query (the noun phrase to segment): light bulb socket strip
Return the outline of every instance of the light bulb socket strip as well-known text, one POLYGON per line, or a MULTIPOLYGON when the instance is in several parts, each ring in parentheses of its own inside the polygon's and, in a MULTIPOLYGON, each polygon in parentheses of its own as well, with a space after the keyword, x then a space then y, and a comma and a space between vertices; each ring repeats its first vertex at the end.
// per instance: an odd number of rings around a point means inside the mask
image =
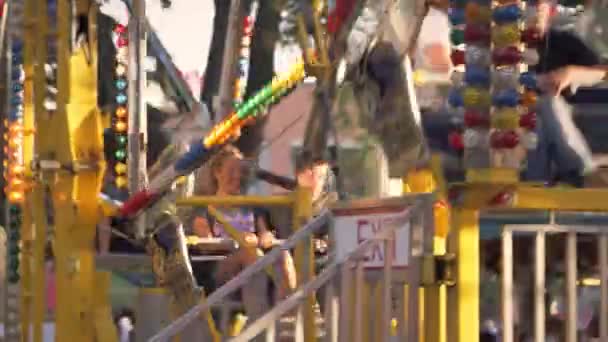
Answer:
POLYGON ((258 1, 253 1, 248 15, 244 18, 243 25, 243 31, 241 41, 241 47, 239 52, 239 56, 237 64, 238 72, 234 87, 234 99, 233 99, 235 106, 238 106, 243 100, 248 82, 250 65, 250 56, 253 33, 254 31, 259 5, 258 1))
POLYGON ((10 72, 8 77, 9 89, 7 93, 9 97, 9 112, 4 122, 5 127, 5 148, 4 175, 6 182, 5 194, 8 202, 7 214, 7 280, 9 284, 17 284, 20 279, 20 252, 21 230, 23 214, 22 209, 26 189, 25 166, 23 156, 23 150, 24 128, 23 123, 24 95, 23 42, 18 34, 19 30, 13 30, 10 40, 10 55, 9 68, 10 72))
POLYGON ((125 189, 128 185, 127 177, 128 141, 128 120, 129 116, 128 109, 128 97, 127 93, 128 81, 127 77, 128 63, 128 30, 126 26, 120 24, 116 24, 113 31, 116 36, 116 64, 114 76, 114 85, 116 90, 115 109, 112 118, 113 139, 116 140, 112 142, 115 147, 113 162, 111 166, 114 173, 115 185, 120 189, 125 189))

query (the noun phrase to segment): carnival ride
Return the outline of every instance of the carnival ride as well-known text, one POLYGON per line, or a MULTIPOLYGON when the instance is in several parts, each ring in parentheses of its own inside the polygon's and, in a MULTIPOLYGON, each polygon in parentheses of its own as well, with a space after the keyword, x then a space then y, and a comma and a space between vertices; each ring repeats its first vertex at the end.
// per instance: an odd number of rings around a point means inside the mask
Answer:
MULTIPOLYGON (((3 21, 6 117, 7 252, 7 302, 4 328, 6 341, 42 341, 42 327, 46 313, 44 266, 46 244, 52 245, 57 276, 56 341, 115 341, 117 337, 106 296, 110 274, 96 269, 93 242, 100 215, 99 200, 104 172, 114 173, 115 185, 132 193, 124 203, 105 198, 101 202, 106 214, 113 217, 113 231, 147 247, 159 285, 165 288, 172 302, 173 322, 159 332, 157 326, 144 333, 154 341, 165 341, 179 334, 186 340, 221 340, 210 310, 277 260, 281 250, 295 247, 299 289, 292 296, 251 317, 252 321, 234 340, 250 340, 265 330, 265 339, 274 339, 274 325, 285 314, 296 310, 295 339, 317 340, 314 292, 325 286, 324 317, 328 340, 362 341, 383 340, 475 341, 479 339, 479 213, 488 210, 511 213, 520 210, 607 212, 608 194, 604 189, 547 188, 518 182, 521 161, 512 150, 521 144, 530 149, 534 144, 534 76, 522 67, 537 60, 532 49, 539 36, 530 22, 534 4, 453 1, 452 19, 455 64, 466 64, 449 99, 453 107, 464 107, 465 135, 452 137, 455 146, 463 149, 468 179, 462 184, 445 185, 439 160, 421 152, 408 159, 389 143, 396 133, 383 127, 369 127, 373 135, 388 132, 381 143, 391 159, 407 162, 403 198, 374 201, 338 201, 314 213, 310 189, 298 187, 288 196, 191 197, 175 199, 174 184, 207 162, 221 146, 238 137, 241 129, 268 114, 267 108, 300 83, 307 74, 316 78, 317 86, 305 142, 303 167, 320 161, 331 126, 331 104, 336 94, 338 61, 345 57, 354 65, 385 61, 410 47, 424 15, 425 1, 393 2, 338 1, 329 10, 320 2, 289 2, 303 54, 288 73, 276 77, 268 85, 233 108, 220 95, 221 121, 174 161, 169 157, 146 183, 140 155, 147 140, 141 139, 143 70, 140 41, 146 32, 179 95, 179 106, 186 114, 175 130, 203 115, 202 126, 211 124, 203 105, 197 104, 143 15, 143 1, 126 1, 133 19, 128 27, 117 25, 116 107, 110 124, 117 138, 114 165, 106 166, 103 150, 103 120, 97 105, 96 3, 90 1, 13 0, 6 3, 3 21), (186 239, 172 206, 235 206, 252 205, 293 207, 293 236, 207 298, 196 286, 188 265, 186 239), (321 225, 332 223, 335 259, 315 276, 311 238, 321 225), (392 23, 364 33, 362 53, 353 52, 348 35, 371 17, 379 23, 386 10, 392 23), (346 243, 353 234, 351 216, 393 223, 377 227, 359 241, 346 243), (373 256, 380 249, 387 256, 404 249, 406 254, 374 263, 373 256), (392 51, 374 61, 373 49, 379 46, 392 51), (320 19, 329 12, 328 31, 320 19), (394 26, 408 29, 395 37, 394 26), (380 219, 368 213, 380 209, 380 219)), ((572 291, 576 278, 576 263, 569 263, 567 341, 576 341, 576 298, 572 291)), ((405 103, 385 125, 415 130, 411 110, 405 103)), ((598 229, 602 278, 608 279, 608 234, 598 229)), ((602 280, 601 338, 608 339, 608 286, 602 280)), ((576 230, 562 229, 569 234, 568 260, 576 260, 576 230)), ((544 341, 543 313, 537 312, 536 340, 544 341)), ((236 242, 242 239, 218 212, 214 214, 236 242)), ((503 340, 513 341, 507 304, 503 340)), ((397 79, 404 85, 406 74, 398 62, 397 79)), ((369 76, 364 82, 379 87, 383 80, 369 76)), ((369 100, 382 108, 382 95, 369 100)), ((223 78, 223 85, 230 89, 232 83, 223 78)), ((242 85, 236 86, 241 100, 242 85)))

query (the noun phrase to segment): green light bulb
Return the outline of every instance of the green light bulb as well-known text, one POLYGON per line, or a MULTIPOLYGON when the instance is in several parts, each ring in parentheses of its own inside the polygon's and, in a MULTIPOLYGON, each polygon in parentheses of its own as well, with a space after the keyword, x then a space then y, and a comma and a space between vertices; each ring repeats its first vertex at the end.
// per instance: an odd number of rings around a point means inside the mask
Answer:
POLYGON ((126 135, 119 135, 116 137, 116 141, 119 145, 123 146, 127 144, 128 140, 126 135))
POLYGON ((464 30, 460 30, 456 29, 454 31, 453 29, 450 36, 453 45, 460 45, 464 43, 464 30))
POLYGON ((121 149, 116 151, 115 154, 116 159, 120 160, 124 160, 126 157, 126 151, 121 149))

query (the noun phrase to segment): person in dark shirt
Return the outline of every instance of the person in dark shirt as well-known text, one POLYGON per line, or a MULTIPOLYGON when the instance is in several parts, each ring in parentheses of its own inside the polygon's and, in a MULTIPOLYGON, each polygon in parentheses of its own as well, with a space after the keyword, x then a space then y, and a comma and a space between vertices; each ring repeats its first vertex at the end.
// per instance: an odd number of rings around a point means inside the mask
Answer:
POLYGON ((577 66, 594 66, 600 63, 598 55, 579 38, 573 33, 550 28, 554 5, 553 1, 542 0, 538 2, 536 24, 542 37, 538 45, 539 63, 533 68, 539 77, 538 84, 541 93, 537 107, 539 120, 537 148, 528 154, 528 165, 525 176, 527 180, 544 181, 548 180, 565 182, 578 187, 583 186, 584 175, 592 171, 594 167, 590 150, 582 135, 573 122, 571 107, 567 102, 572 94, 572 90, 563 87, 559 93, 547 87, 546 76, 562 69, 577 66))

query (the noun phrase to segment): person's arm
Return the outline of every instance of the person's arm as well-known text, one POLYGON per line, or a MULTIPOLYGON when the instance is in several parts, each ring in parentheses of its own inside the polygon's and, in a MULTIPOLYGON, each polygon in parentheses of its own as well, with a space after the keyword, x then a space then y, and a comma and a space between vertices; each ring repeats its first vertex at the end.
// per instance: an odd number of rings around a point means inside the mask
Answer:
POLYGON ((194 216, 192 220, 192 232, 197 236, 203 238, 209 238, 213 237, 213 231, 211 226, 207 218, 207 216, 200 212, 195 212, 194 216))
POLYGON ((608 80, 608 65, 595 65, 593 66, 570 66, 556 70, 546 75, 539 77, 538 84, 541 89, 552 94, 560 94, 565 88, 570 87, 575 91, 578 87, 585 86, 592 86, 604 80, 608 80))

